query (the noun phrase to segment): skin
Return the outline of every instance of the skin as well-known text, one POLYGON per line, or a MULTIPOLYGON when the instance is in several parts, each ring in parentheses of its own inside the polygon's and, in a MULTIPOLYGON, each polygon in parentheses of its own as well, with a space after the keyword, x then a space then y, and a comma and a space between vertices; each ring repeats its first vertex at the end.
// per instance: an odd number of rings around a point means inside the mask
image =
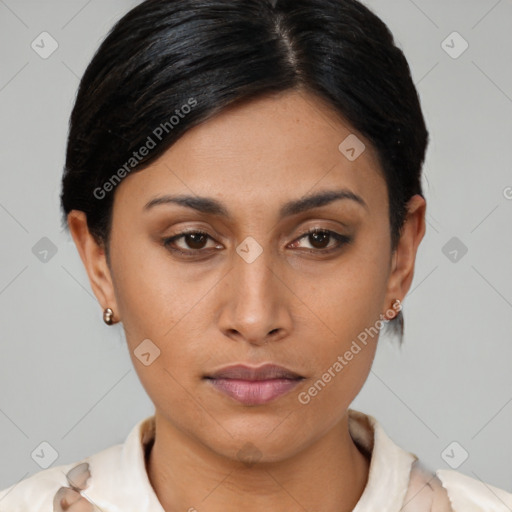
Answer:
POLYGON ((425 200, 417 194, 408 203, 409 213, 396 251, 392 253, 386 187, 373 147, 359 134, 367 149, 354 161, 349 161, 337 147, 354 130, 321 100, 305 92, 291 91, 276 96, 261 98, 227 110, 187 132, 150 167, 127 176, 115 190, 110 248, 111 260, 109 268, 102 248, 88 232, 84 212, 74 211, 67 216, 71 232, 101 307, 112 307, 115 321, 122 321, 134 367, 155 408, 156 436, 146 470, 164 510, 240 511, 350 511, 357 504, 368 479, 369 463, 350 437, 347 410, 368 377, 378 341, 377 335, 306 405, 297 400, 300 392, 307 391, 349 348, 358 335, 388 313, 395 298, 403 299, 411 285, 417 249, 425 231, 425 200), (306 377, 295 389, 265 405, 245 406, 213 388, 202 376, 236 362, 257 366, 268 362, 280 364, 306 377), (366 208, 347 198, 279 220, 278 211, 284 203, 321 190, 337 190, 345 187, 365 199, 366 208), (233 217, 229 220, 170 203, 143 212, 145 203, 161 194, 187 194, 212 197, 223 203, 233 217), (178 234, 188 227, 207 231, 210 239, 176 239, 174 247, 197 252, 189 260, 162 246, 162 239, 178 234), (321 251, 338 245, 334 237, 316 240, 302 232, 314 227, 353 237, 352 242, 323 257, 321 251), (147 367, 134 355, 134 350, 147 337, 161 350, 160 355, 147 367), (250 235, 264 250, 251 264, 241 258, 235 249, 250 235), (252 450, 259 459, 253 463, 244 462, 242 454, 252 450))

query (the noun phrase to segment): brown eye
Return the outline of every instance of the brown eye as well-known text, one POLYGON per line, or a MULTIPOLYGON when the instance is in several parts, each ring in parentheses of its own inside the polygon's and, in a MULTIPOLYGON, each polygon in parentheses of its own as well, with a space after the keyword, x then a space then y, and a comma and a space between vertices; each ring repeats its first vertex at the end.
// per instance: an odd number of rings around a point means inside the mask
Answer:
POLYGON ((342 246, 351 242, 351 238, 329 230, 314 228, 304 233, 298 240, 291 245, 296 247, 300 240, 307 239, 313 249, 308 252, 310 252, 322 254, 329 253, 336 250, 341 249, 342 246), (329 248, 329 243, 332 239, 336 242, 334 246, 329 248))
MULTIPOLYGON (((192 256, 207 252, 208 248, 206 246, 208 239, 214 240, 208 233, 200 231, 186 231, 162 240, 163 245, 171 251, 184 256, 192 256), (183 239, 184 245, 180 246, 175 242, 183 239)), ((328 230, 315 228, 306 232, 290 246, 293 248, 298 247, 299 241, 307 238, 312 248, 309 250, 305 248, 309 252, 319 254, 327 254, 340 249, 344 245, 350 243, 352 239, 350 237, 328 230), (334 240, 335 244, 330 247, 330 242, 334 240)), ((220 248, 218 246, 212 248, 220 248)))
POLYGON ((185 235, 184 234, 183 238, 190 249, 202 249, 208 237, 209 236, 202 233, 189 233, 185 235))
POLYGON ((196 230, 192 231, 187 231, 162 240, 163 245, 170 250, 186 256, 196 253, 205 252, 205 246, 209 238, 212 239, 208 233, 196 230), (180 246, 175 243, 179 240, 183 240, 183 245, 180 246))
POLYGON ((322 249, 326 247, 326 241, 327 243, 327 247, 331 236, 328 232, 324 231, 317 231, 310 234, 309 235, 309 240, 313 246, 314 247, 318 249, 322 249))

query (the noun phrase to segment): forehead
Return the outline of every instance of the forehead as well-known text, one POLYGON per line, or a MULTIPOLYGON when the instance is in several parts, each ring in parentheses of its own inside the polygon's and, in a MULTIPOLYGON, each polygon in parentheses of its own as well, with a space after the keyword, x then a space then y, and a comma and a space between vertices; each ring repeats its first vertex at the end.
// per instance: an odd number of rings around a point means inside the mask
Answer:
POLYGON ((315 96, 302 92, 291 91, 274 96, 256 99, 225 110, 215 117, 189 130, 154 163, 147 168, 126 177, 117 188, 114 203, 127 202, 140 204, 139 211, 155 196, 170 193, 215 197, 235 208, 243 208, 249 205, 280 204, 318 190, 345 188, 363 197, 370 206, 386 202, 387 192, 374 147, 335 112, 315 96))

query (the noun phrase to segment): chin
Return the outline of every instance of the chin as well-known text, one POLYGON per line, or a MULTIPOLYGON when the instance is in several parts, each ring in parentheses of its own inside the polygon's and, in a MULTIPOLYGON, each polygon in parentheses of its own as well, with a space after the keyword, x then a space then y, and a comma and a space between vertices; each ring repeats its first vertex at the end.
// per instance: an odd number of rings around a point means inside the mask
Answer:
POLYGON ((218 425, 207 438, 203 438, 202 442, 220 456, 233 460, 242 462, 247 468, 267 463, 274 463, 288 459, 304 448, 309 442, 296 434, 300 430, 300 426, 293 426, 291 433, 290 426, 282 425, 283 417, 269 421, 258 420, 248 426, 247 419, 240 421, 220 422, 222 426, 218 425))

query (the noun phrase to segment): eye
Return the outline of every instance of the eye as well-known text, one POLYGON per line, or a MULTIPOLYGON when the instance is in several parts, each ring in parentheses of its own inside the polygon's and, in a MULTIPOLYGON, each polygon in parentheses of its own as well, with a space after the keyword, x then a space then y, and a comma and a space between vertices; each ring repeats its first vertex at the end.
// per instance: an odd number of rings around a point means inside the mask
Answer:
MULTIPOLYGON (((208 233, 197 230, 189 230, 162 240, 162 244, 169 250, 184 256, 194 256, 199 253, 210 252, 206 246, 208 239, 214 240, 208 233), (176 245, 177 240, 182 240, 186 247, 176 245)), ((291 244, 292 248, 298 247, 299 240, 307 238, 313 249, 306 248, 307 252, 318 254, 325 254, 333 252, 340 249, 345 245, 352 241, 351 237, 346 236, 330 230, 314 228, 305 232, 296 241, 291 244), (331 240, 334 240, 334 246, 329 247, 331 240)), ((216 250, 223 247, 218 245, 210 248, 216 250)))
POLYGON ((304 233, 296 241, 292 243, 292 246, 296 247, 298 242, 306 237, 314 249, 307 252, 325 254, 341 249, 342 246, 351 242, 352 241, 351 237, 329 230, 317 228, 312 228, 304 233), (334 246, 329 247, 329 243, 333 238, 335 242, 334 246))
POLYGON ((191 256, 200 252, 205 252, 204 246, 207 239, 214 240, 208 233, 196 230, 192 230, 188 231, 185 231, 171 237, 165 238, 162 241, 163 245, 170 250, 186 256, 191 256), (177 240, 181 240, 182 238, 187 247, 173 247, 177 240))

